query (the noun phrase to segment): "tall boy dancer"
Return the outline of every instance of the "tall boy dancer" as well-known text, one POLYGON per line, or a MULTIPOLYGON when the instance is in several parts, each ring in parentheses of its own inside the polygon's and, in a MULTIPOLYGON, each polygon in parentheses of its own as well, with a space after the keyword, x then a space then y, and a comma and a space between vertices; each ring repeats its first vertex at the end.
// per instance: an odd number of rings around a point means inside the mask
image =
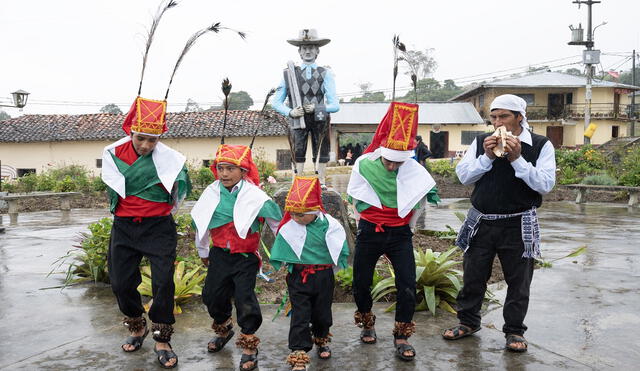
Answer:
POLYGON ((289 335, 289 347, 292 352, 287 359, 293 370, 305 370, 310 360, 307 353, 315 343, 319 358, 326 359, 331 357, 329 330, 332 324, 332 314, 331 310, 334 287, 334 268, 346 268, 349 251, 345 231, 341 224, 324 210, 319 179, 315 177, 306 177, 296 176, 285 200, 285 214, 278 231, 271 253, 270 262, 276 270, 284 263, 289 273, 287 277, 287 284, 292 311, 289 335))
POLYGON ((434 188, 435 182, 426 169, 413 159, 417 128, 418 106, 414 104, 392 102, 387 113, 378 127, 371 144, 354 165, 347 191, 359 215, 353 270, 353 291, 356 304, 355 321, 357 326, 363 328, 360 338, 363 343, 370 344, 377 342, 374 326, 376 317, 372 312, 372 299, 370 289, 376 264, 381 255, 386 255, 393 265, 397 292, 397 305, 393 333, 396 356, 405 361, 412 361, 417 353, 407 340, 415 331, 415 324, 412 320, 415 308, 415 297, 416 277, 411 226, 415 224, 423 198, 434 188))
POLYGON ((191 214, 197 229, 196 244, 203 263, 209 267, 203 290, 203 300, 213 320, 212 328, 217 335, 207 345, 208 351, 214 353, 220 351, 234 334, 231 313, 232 308, 231 299, 235 302, 238 324, 242 330, 240 336, 235 344, 243 350, 240 365, 240 370, 254 370, 258 363, 258 347, 260 340, 255 334, 262 322, 261 311, 254 291, 257 273, 261 263, 258 251, 260 235, 259 230, 262 217, 275 232, 282 215, 279 208, 257 185, 259 180, 258 170, 252 159, 250 147, 240 145, 230 145, 224 144, 219 146, 211 168, 217 180, 208 186, 192 209, 191 214))
POLYGON ((191 185, 185 165, 185 156, 161 143, 160 135, 168 130, 165 120, 166 101, 156 101, 137 97, 124 121, 123 129, 128 136, 106 147, 102 157, 102 179, 108 187, 110 198, 110 211, 114 214, 114 218, 108 254, 108 266, 111 285, 121 311, 126 316, 123 322, 132 334, 121 347, 126 352, 138 351, 148 333, 146 319, 142 316, 145 311, 137 288, 141 281, 139 266, 142 257, 146 256, 151 263, 153 299, 149 312, 149 317, 153 323, 151 328, 156 345, 154 349, 163 368, 174 368, 179 360, 169 344, 173 332, 174 286, 173 275, 177 241, 176 227, 172 215, 190 191, 191 185))

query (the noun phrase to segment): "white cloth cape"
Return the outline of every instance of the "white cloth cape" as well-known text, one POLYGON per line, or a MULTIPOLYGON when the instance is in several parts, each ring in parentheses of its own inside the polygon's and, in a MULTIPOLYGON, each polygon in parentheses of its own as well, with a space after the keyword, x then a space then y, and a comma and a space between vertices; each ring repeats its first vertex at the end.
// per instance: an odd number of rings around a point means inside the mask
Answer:
MULTIPOLYGON (((415 160, 410 159, 405 161, 399 168, 396 180, 397 182, 397 191, 398 213, 399 217, 404 218, 412 209, 435 185, 435 181, 426 169, 415 160)), ((355 199, 362 201, 378 208, 382 208, 381 201, 368 180, 361 175, 359 169, 359 164, 363 159, 376 160, 381 156, 381 147, 372 152, 364 154, 357 159, 353 167, 346 193, 355 199)))
MULTIPOLYGON (((196 245, 200 257, 206 258, 209 254, 209 248, 210 232, 208 227, 212 217, 220 201, 220 181, 218 180, 206 187, 202 194, 191 210, 191 215, 196 226, 197 231, 196 236, 196 245)), ((233 220, 236 231, 241 238, 245 239, 251 226, 266 201, 270 200, 270 197, 258 187, 247 181, 243 181, 244 183, 241 188, 237 197, 233 211, 233 220)), ((272 229, 275 235, 278 221, 274 221, 267 218, 268 224, 272 229)))
MULTIPOLYGON (((339 257, 346 239, 346 232, 340 223, 329 214, 321 213, 317 217, 328 219, 329 224, 326 236, 326 243, 333 262, 337 267, 339 257)), ((292 249, 296 256, 300 259, 306 239, 307 231, 306 226, 299 224, 293 220, 290 220, 281 227, 278 233, 282 236, 292 249)))
MULTIPOLYGON (((152 160, 154 164, 159 178, 162 184, 167 191, 172 192, 175 180, 184 166, 186 159, 184 155, 174 150, 160 142, 158 142, 152 153, 152 160)), ((102 180, 122 198, 126 198, 126 188, 124 175, 120 172, 111 155, 115 155, 115 149, 121 145, 131 141, 131 137, 125 137, 109 145, 104 148, 102 156, 102 180)), ((177 206, 182 200, 175 201, 173 213, 177 206)))

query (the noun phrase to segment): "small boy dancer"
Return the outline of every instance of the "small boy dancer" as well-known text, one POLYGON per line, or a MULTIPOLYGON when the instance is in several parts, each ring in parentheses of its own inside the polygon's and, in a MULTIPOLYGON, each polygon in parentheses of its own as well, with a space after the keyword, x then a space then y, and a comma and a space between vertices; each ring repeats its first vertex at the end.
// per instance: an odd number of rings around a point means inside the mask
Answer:
POLYGON ((271 253, 270 263, 277 271, 284 262, 288 268, 287 283, 292 309, 289 337, 289 347, 292 352, 287 359, 293 370, 305 370, 310 360, 307 353, 316 344, 319 358, 326 359, 331 357, 329 330, 332 324, 331 308, 334 288, 334 267, 339 269, 347 267, 347 257, 349 253, 345 231, 341 224, 325 211, 322 203, 320 183, 318 177, 306 177, 296 176, 285 200, 285 214, 280 225, 271 253))
POLYGON ((221 144, 218 149, 211 169, 217 180, 206 188, 192 209, 191 214, 197 230, 196 245, 203 264, 209 267, 202 294, 203 300, 213 320, 212 328, 217 336, 209 341, 207 347, 209 352, 214 353, 220 351, 234 334, 231 313, 232 308, 231 299, 234 298, 238 324, 242 330, 236 344, 243 351, 240 363, 240 370, 254 370, 258 364, 258 347, 260 340, 255 334, 262 322, 261 311, 254 291, 256 282, 256 278, 261 262, 258 251, 260 235, 259 230, 261 220, 265 219, 275 233, 282 214, 277 204, 257 186, 259 179, 257 168, 252 159, 250 147, 242 145, 233 145, 221 144), (214 245, 210 249, 209 238, 214 245))

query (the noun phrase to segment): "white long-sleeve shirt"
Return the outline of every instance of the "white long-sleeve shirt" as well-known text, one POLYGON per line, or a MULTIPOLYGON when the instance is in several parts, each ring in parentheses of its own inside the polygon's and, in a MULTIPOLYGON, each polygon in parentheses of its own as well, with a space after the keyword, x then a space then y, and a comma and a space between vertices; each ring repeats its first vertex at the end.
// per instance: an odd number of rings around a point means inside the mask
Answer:
MULTIPOLYGON (((556 164, 555 159, 555 151, 551 142, 547 141, 541 150, 535 166, 531 163, 527 161, 521 156, 510 164, 515 169, 515 176, 523 180, 530 188, 543 195, 549 193, 555 185, 556 164)), ((456 165, 456 173, 462 184, 467 185, 474 183, 481 178, 484 174, 492 169, 493 161, 484 153, 476 158, 476 150, 477 146, 476 139, 474 139, 462 160, 456 165)), ((532 139, 531 134, 528 130, 523 128, 522 132, 518 137, 521 142, 532 145, 532 139)))

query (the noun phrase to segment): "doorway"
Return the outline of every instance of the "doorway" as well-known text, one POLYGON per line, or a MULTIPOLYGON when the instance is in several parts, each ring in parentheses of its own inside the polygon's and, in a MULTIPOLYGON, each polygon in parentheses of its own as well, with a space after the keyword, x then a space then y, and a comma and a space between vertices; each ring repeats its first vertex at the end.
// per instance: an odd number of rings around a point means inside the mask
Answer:
POLYGON ((556 149, 560 147, 562 145, 563 141, 563 127, 561 126, 548 126, 546 129, 546 135, 547 137, 551 142, 556 149))
POLYGON ((448 149, 449 133, 446 131, 433 132, 433 130, 430 134, 430 149, 432 153, 432 158, 441 158, 448 157, 448 149))
POLYGON ((564 103, 565 101, 564 94, 548 94, 548 119, 556 119, 562 116, 564 109, 564 103))

